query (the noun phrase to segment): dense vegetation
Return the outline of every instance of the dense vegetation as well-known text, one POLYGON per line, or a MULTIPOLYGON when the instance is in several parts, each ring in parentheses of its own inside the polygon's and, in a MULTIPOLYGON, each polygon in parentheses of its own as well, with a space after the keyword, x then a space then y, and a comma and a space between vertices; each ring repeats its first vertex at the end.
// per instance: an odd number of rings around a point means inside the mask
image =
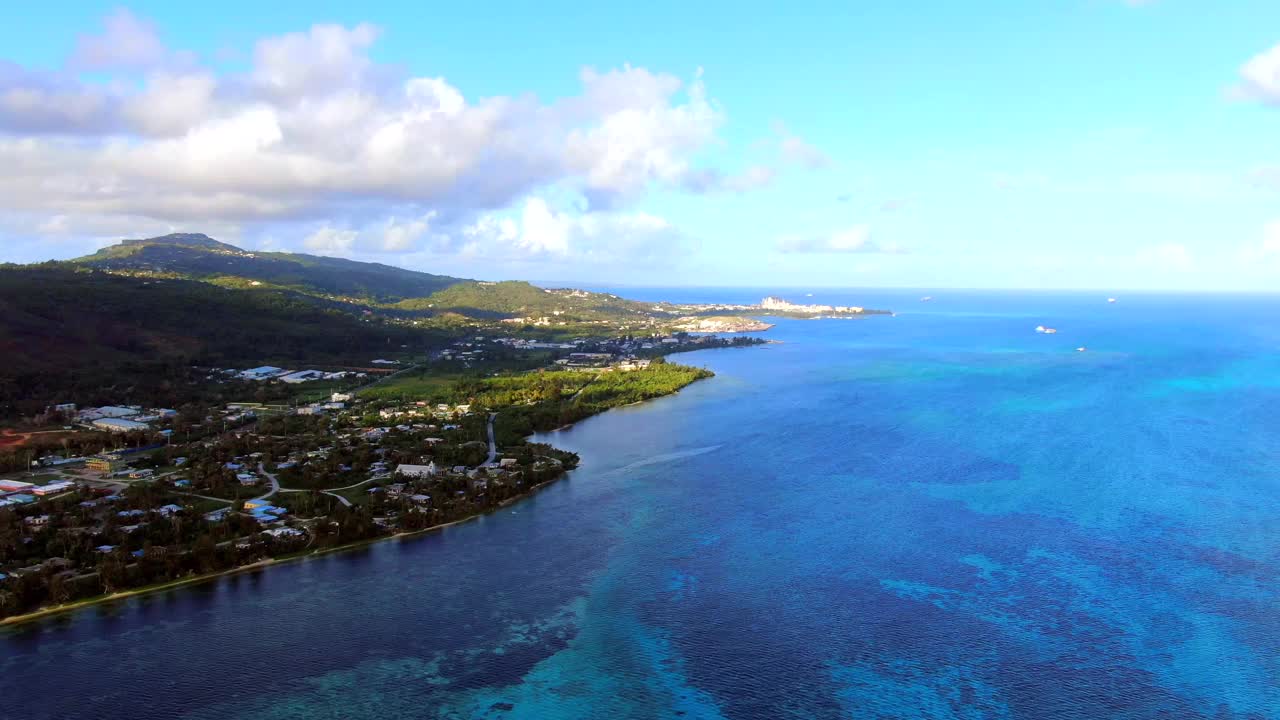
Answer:
MULTIPOLYGON (((647 369, 630 372, 606 372, 597 374, 577 372, 548 372, 522 376, 522 382, 514 386, 495 378, 474 389, 476 402, 485 406, 497 406, 504 400, 513 401, 523 395, 523 403, 511 402, 499 416, 496 428, 501 442, 509 442, 532 433, 553 430, 610 409, 668 395, 698 380, 710 377, 714 374, 704 369, 664 362, 657 360, 647 369), (586 381, 579 380, 585 374, 586 381)), ((464 384, 458 391, 468 392, 464 384)))
POLYGON ((646 319, 654 314, 650 305, 625 299, 606 293, 593 293, 584 291, 543 289, 526 282, 508 281, 504 282, 466 282, 455 284, 428 297, 406 300, 396 304, 393 309, 404 311, 432 311, 436 313, 449 312, 476 318, 550 317, 590 320, 646 319))
POLYGON ((168 234, 168 236, 124 241, 73 262, 93 268, 123 272, 169 273, 208 282, 255 287, 252 283, 316 295, 386 302, 425 296, 461 281, 447 276, 416 272, 393 266, 285 252, 250 252, 200 234, 168 234))
POLYGON ((55 402, 88 402, 87 396, 112 396, 116 403, 159 388, 168 390, 171 404, 183 398, 171 391, 189 383, 192 365, 243 366, 266 362, 299 367, 325 363, 366 365, 378 353, 422 352, 443 339, 414 328, 327 309, 295 294, 275 290, 231 291, 200 282, 135 278, 50 265, 0 268, 0 351, 5 359, 0 381, 0 416, 30 415, 55 402))
POLYGON ((521 318, 529 322, 519 327, 503 325, 503 329, 550 338, 666 329, 681 316, 705 312, 697 307, 637 302, 610 294, 567 289, 544 289, 522 281, 481 282, 419 272, 378 264, 292 253, 247 251, 200 234, 177 234, 154 238, 127 240, 71 262, 75 266, 146 278, 195 280, 228 289, 259 291, 285 291, 355 315, 372 314, 447 332, 521 318))
POLYGON ((462 281, 455 278, 407 270, 385 265, 301 254, 246 251, 199 234, 177 234, 155 238, 125 241, 73 262, 103 270, 165 273, 227 285, 253 287, 253 283, 310 294, 368 300, 374 302, 395 302, 407 298, 424 297, 462 281))
POLYGON ((627 372, 616 370, 545 370, 492 377, 456 376, 431 382, 399 379, 390 387, 373 389, 363 396, 371 400, 418 400, 429 403, 470 404, 473 410, 501 409, 497 426, 500 444, 515 444, 532 432, 552 430, 610 409, 670 394, 696 381, 714 375, 709 370, 665 362, 660 357, 646 369, 627 372))
POLYGON ((525 282, 513 281, 496 283, 469 281, 378 264, 300 254, 247 251, 200 234, 176 234, 156 238, 128 240, 72 262, 77 265, 119 273, 197 280, 231 289, 267 289, 286 290, 327 300, 335 300, 398 316, 438 318, 442 320, 493 319, 526 316, 551 316, 558 311, 578 320, 629 318, 644 318, 652 314, 648 305, 605 294, 563 290, 545 290, 525 282))

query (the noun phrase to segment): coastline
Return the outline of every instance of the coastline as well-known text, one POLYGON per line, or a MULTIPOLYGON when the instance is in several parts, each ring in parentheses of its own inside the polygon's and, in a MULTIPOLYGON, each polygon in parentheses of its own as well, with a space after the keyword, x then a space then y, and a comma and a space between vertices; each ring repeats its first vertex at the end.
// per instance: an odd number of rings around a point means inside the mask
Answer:
POLYGON ((67 604, 43 608, 19 615, 15 615, 0 619, 0 628, 21 625, 48 617, 69 613, 102 604, 213 581, 225 577, 342 552, 352 551, 378 543, 400 539, 410 539, 466 523, 491 514, 527 499, 543 489, 565 478, 572 469, 555 478, 530 487, 525 493, 511 498, 488 510, 444 523, 417 530, 370 538, 328 548, 297 552, 276 557, 262 559, 249 564, 207 574, 197 575, 166 582, 79 600, 67 604))
MULTIPOLYGON (((298 552, 261 560, 234 568, 111 593, 56 606, 40 608, 27 613, 0 618, 0 628, 8 629, 50 617, 69 613, 107 603, 213 581, 225 577, 325 555, 353 550, 389 540, 413 538, 472 521, 506 508, 529 498, 546 487, 567 477, 574 470, 566 470, 559 476, 528 488, 525 493, 509 499, 490 509, 452 521, 417 530, 370 538, 329 548, 298 552)), ((679 394, 681 387, 667 394, 626 404, 618 407, 632 407, 665 397, 679 394)), ((584 420, 603 414, 598 413, 551 430, 555 432, 569 428, 584 420)), ((698 378, 695 382, 709 378, 698 378)), ((606 412, 617 408, 607 408, 606 412)))

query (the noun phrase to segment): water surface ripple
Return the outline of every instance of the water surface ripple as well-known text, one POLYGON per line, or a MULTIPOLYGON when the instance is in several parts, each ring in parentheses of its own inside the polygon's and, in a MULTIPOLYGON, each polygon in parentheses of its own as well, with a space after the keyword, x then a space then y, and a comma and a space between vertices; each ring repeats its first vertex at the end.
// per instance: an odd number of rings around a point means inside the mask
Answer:
MULTIPOLYGON (((931 293, 936 301, 921 305, 917 295, 818 295, 815 302, 882 304, 904 311, 897 317, 856 321, 782 321, 772 333, 783 345, 690 354, 683 361, 713 368, 719 376, 660 401, 608 413, 542 439, 583 454, 584 465, 568 479, 505 511, 431 536, 376 546, 93 609, 0 633, 0 718, 501 718, 505 720, 578 718, 1018 718, 1060 720, 1111 718, 1280 719, 1280 301, 1273 297, 1135 296, 1109 306, 1101 295, 931 293), (1054 337, 1032 332, 1039 323, 1060 328, 1054 337)), ((707 290, 702 299, 751 300, 707 290)))

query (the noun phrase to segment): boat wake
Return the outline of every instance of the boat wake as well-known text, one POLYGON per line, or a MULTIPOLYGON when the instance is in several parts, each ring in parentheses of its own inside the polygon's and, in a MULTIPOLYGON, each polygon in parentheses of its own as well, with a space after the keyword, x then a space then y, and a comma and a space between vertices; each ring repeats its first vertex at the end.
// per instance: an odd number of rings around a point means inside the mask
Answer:
POLYGON ((710 453, 720 449, 723 445, 716 445, 675 452, 652 456, 605 472, 603 476, 609 476, 627 473, 648 466, 666 463, 710 453))

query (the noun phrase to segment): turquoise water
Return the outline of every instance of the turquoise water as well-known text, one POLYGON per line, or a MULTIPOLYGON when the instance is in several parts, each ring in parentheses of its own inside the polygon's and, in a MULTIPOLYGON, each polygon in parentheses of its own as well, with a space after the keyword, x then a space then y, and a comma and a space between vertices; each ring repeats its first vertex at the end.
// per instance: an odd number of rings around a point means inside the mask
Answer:
MULTIPOLYGON (((0 717, 9 718, 903 718, 1280 718, 1280 297, 1134 296, 1109 306, 1102 295, 932 292, 935 302, 918 303, 919 294, 816 294, 814 302, 860 302, 900 309, 899 316, 853 321, 782 321, 769 335, 783 344, 687 354, 682 361, 713 368, 717 377, 655 402, 608 413, 542 439, 583 454, 583 467, 570 478, 501 513, 435 534, 89 610, 0 635, 0 717), (1032 332, 1041 323, 1060 328, 1052 337, 1032 332)), ((693 300, 756 301, 756 291, 631 291, 627 294, 693 300)))

